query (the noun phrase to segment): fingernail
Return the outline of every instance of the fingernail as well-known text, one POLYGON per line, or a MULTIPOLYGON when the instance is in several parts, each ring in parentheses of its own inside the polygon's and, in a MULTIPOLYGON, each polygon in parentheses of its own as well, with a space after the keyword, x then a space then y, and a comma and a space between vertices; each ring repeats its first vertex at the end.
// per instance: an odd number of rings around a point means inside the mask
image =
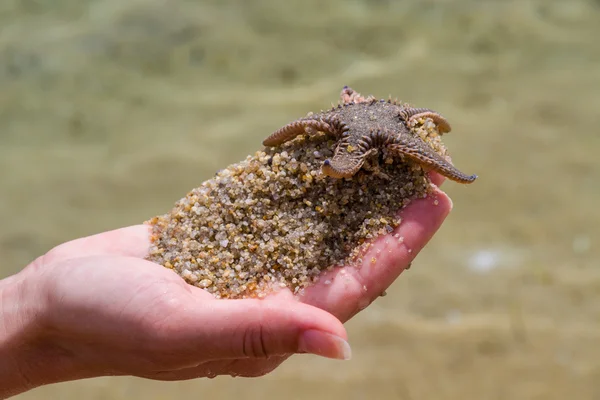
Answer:
POLYGON ((299 342, 299 352, 309 353, 329 358, 344 360, 349 360, 351 357, 351 349, 349 343, 342 338, 333 334, 317 330, 307 330, 301 334, 299 342))

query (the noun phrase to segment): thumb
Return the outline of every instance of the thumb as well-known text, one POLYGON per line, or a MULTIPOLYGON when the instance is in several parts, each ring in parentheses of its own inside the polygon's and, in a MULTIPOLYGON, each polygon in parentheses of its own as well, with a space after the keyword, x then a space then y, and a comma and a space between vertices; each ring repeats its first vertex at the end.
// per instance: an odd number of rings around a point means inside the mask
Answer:
POLYGON ((344 326, 337 318, 323 310, 294 300, 286 300, 274 298, 265 299, 219 300, 205 303, 202 318, 195 318, 196 324, 195 333, 203 332, 205 355, 210 359, 265 358, 272 356, 299 353, 310 353, 325 357, 346 360, 350 358, 351 352, 344 326))

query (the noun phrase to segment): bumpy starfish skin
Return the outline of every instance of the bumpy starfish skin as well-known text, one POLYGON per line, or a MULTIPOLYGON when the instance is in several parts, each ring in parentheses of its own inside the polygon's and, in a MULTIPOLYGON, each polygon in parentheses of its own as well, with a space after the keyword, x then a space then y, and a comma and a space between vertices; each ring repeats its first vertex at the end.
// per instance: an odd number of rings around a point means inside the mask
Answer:
POLYGON ((276 131, 263 141, 263 145, 268 146, 276 146, 292 139, 299 135, 307 133, 314 133, 319 131, 333 134, 337 137, 341 137, 348 128, 335 116, 326 116, 314 117, 310 116, 310 117, 303 118, 288 124, 276 131))
POLYGON ((417 163, 427 170, 433 170, 453 181, 466 184, 476 181, 477 175, 467 175, 456 168, 410 129, 413 122, 422 118, 429 118, 436 124, 440 134, 449 132, 451 128, 447 120, 437 112, 426 108, 413 108, 408 105, 389 100, 379 100, 371 96, 366 98, 347 86, 341 90, 341 104, 328 111, 307 116, 284 126, 273 133, 262 142, 266 146, 277 146, 302 134, 312 134, 319 131, 333 135, 338 142, 332 158, 324 161, 321 169, 323 174, 335 178, 349 178, 360 170, 368 157, 380 150, 385 150, 388 154, 401 157, 417 163))

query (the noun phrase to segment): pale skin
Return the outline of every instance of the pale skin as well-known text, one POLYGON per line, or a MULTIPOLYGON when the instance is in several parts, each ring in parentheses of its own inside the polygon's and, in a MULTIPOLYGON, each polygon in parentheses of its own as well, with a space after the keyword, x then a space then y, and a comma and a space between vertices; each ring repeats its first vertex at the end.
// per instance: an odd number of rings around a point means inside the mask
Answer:
MULTIPOLYGON (((437 188, 432 196, 412 202, 402 213, 403 223, 394 231, 405 238, 402 243, 390 236, 380 237, 368 251, 362 268, 347 267, 335 269, 298 298, 285 290, 264 299, 216 300, 208 292, 187 284, 171 270, 144 260, 149 247, 149 231, 146 225, 133 226, 75 240, 56 247, 15 275, 0 281, 0 398, 6 398, 42 385, 97 376, 135 376, 158 380, 179 380, 226 375, 253 377, 268 374, 293 354, 308 353, 336 359, 349 359, 351 354, 344 323, 381 295, 408 266, 439 228, 453 207, 450 199, 437 188)), ((437 174, 431 177, 436 184, 443 182, 437 174)))

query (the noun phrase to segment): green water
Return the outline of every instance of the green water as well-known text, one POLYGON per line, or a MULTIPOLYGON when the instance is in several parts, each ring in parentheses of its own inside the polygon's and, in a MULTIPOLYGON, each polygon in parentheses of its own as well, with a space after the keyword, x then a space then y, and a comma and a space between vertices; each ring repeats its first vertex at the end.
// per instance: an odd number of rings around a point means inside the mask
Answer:
POLYGON ((223 378, 169 384, 128 378, 103 378, 44 387, 18 397, 22 399, 184 399, 191 398, 390 399, 594 399, 600 396, 600 166, 600 43, 600 1, 434 0, 230 1, 2 0, 0 10, 0 277, 14 273, 55 245, 80 236, 137 223, 168 210, 175 201, 219 169, 257 150, 263 137, 287 122, 336 102, 342 85, 349 85, 366 95, 398 97, 417 106, 433 108, 448 118, 454 130, 444 139, 458 167, 480 176, 475 185, 444 184, 455 206, 446 224, 405 275, 383 297, 348 324, 354 359, 345 363, 308 357, 293 359, 270 376, 254 380, 223 378))

